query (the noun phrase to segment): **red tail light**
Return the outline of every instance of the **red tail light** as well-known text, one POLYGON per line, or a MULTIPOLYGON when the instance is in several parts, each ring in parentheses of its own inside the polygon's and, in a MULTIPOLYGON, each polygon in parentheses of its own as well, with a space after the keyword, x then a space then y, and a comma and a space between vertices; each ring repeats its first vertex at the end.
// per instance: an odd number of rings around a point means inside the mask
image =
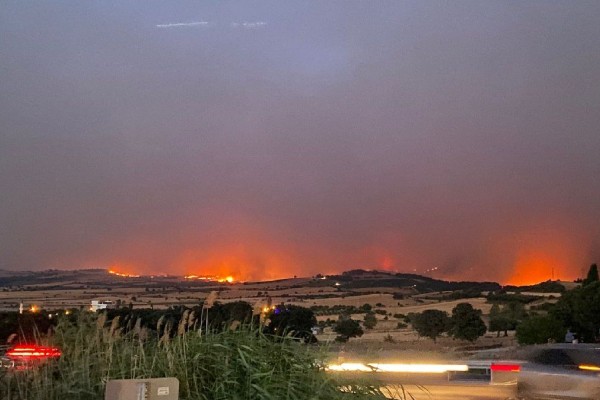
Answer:
POLYGON ((8 351, 7 350, 6 356, 12 359, 24 359, 31 360, 36 359, 55 358, 61 356, 61 352, 58 348, 54 348, 42 346, 34 345, 20 345, 14 347, 8 351))
POLYGON ((498 372, 519 372, 520 370, 520 365, 518 364, 491 364, 491 371, 498 372))

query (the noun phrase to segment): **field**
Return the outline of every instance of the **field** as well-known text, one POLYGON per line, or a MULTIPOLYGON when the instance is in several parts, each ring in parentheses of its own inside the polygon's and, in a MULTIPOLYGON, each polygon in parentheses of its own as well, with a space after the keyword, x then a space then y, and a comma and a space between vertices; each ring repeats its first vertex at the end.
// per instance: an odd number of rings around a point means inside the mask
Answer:
MULTIPOLYGON (((217 301, 224 302, 243 300, 256 307, 284 303, 313 308, 319 321, 335 321, 339 314, 339 306, 353 307, 352 319, 362 320, 364 316, 357 308, 367 305, 375 312, 378 322, 374 329, 366 330, 362 337, 354 339, 342 346, 333 342, 335 335, 331 327, 327 327, 316 336, 320 342, 331 343, 332 350, 360 354, 368 353, 373 357, 396 357, 395 353, 415 350, 451 353, 474 347, 470 344, 442 337, 435 345, 431 340, 420 338, 413 329, 402 324, 404 316, 430 309, 437 309, 450 313, 458 303, 468 302, 481 311, 486 322, 491 306, 484 297, 487 292, 481 292, 477 297, 451 298, 459 292, 450 290, 420 293, 414 288, 423 283, 437 284, 435 279, 410 276, 412 284, 396 287, 389 284, 390 274, 364 271, 355 272, 348 281, 348 275, 312 278, 296 278, 267 282, 255 282, 233 283, 185 279, 181 277, 135 277, 117 276, 104 270, 85 270, 76 272, 53 271, 49 275, 23 276, 10 276, 0 274, 0 279, 5 278, 4 285, 0 291, 0 310, 18 310, 20 303, 26 309, 36 307, 59 312, 69 309, 88 309, 92 300, 108 300, 125 307, 162 309, 182 305, 190 307, 199 305, 212 292, 218 292, 217 301)), ((476 341, 476 346, 483 348, 511 345, 515 344, 514 333, 510 332, 509 336, 496 337, 492 332, 476 341)), ((527 293, 541 298, 530 304, 538 305, 557 297, 559 293, 527 293)))

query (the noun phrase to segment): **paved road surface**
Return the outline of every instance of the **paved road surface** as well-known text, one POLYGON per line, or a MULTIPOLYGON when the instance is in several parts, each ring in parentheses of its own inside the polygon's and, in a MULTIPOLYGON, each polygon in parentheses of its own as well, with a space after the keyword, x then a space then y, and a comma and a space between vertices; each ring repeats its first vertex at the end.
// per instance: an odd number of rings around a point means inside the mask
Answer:
POLYGON ((515 390, 515 386, 492 386, 488 384, 474 384, 471 383, 463 385, 450 384, 448 385, 427 385, 422 387, 415 385, 404 385, 404 393, 410 393, 410 395, 404 395, 401 387, 397 385, 389 385, 384 388, 389 392, 388 398, 393 399, 405 399, 426 400, 504 400, 514 398, 515 390))

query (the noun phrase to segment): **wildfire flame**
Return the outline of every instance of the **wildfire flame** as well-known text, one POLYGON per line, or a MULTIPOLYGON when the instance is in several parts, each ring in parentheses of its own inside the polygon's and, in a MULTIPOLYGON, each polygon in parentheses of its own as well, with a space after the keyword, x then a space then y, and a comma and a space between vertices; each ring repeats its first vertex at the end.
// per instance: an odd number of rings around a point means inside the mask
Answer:
POLYGON ((117 271, 113 269, 109 269, 108 272, 109 274, 121 277, 130 278, 138 278, 141 276, 139 275, 123 273, 117 271))
POLYGON ((192 275, 188 275, 183 277, 188 280, 199 280, 211 282, 228 283, 233 283, 235 280, 233 276, 220 277, 218 276, 204 276, 192 275))

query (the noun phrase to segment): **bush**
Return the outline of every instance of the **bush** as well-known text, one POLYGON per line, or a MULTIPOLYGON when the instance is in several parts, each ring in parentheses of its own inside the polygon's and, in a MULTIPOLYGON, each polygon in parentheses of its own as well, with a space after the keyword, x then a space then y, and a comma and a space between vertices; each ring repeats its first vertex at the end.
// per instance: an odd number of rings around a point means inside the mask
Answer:
POLYGON ((370 312, 366 314, 365 315, 363 322, 363 326, 367 329, 373 329, 377 324, 377 319, 374 313, 370 312))
POLYGON ((396 343, 395 339, 389 334, 385 335, 383 341, 387 343, 396 343))

